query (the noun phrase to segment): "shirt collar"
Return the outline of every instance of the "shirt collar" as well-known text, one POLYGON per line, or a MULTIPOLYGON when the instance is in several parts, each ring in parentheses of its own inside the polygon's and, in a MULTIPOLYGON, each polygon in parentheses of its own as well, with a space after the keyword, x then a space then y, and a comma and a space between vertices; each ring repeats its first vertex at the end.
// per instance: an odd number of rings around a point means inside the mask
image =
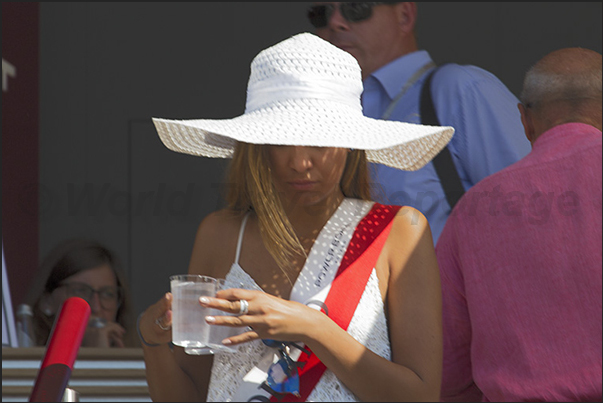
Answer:
POLYGON ((372 88, 379 83, 387 93, 391 100, 394 98, 414 73, 424 65, 432 60, 428 52, 424 50, 420 50, 402 56, 377 70, 364 80, 365 89, 372 88))
POLYGON ((570 122, 568 123, 564 123, 551 128, 540 135, 533 144, 533 151, 544 152, 551 148, 567 142, 568 145, 576 142, 578 137, 579 136, 588 135, 595 130, 600 131, 592 126, 584 123, 576 122, 570 122))

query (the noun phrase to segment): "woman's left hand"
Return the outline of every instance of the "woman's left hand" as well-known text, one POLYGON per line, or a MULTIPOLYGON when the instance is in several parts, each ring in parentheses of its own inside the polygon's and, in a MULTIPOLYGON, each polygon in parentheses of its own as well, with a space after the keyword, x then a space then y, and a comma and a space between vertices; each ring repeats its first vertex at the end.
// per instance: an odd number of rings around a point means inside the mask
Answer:
POLYGON ((219 291, 214 298, 208 297, 200 297, 200 304, 205 307, 215 308, 238 316, 206 316, 206 321, 212 325, 224 325, 234 327, 251 327, 250 331, 228 338, 225 344, 238 344, 261 338, 285 341, 305 342, 310 337, 310 330, 320 328, 319 322, 328 317, 319 311, 303 304, 294 301, 290 301, 259 291, 233 288, 219 291), (240 312, 246 306, 241 300, 247 301, 247 312, 240 312))

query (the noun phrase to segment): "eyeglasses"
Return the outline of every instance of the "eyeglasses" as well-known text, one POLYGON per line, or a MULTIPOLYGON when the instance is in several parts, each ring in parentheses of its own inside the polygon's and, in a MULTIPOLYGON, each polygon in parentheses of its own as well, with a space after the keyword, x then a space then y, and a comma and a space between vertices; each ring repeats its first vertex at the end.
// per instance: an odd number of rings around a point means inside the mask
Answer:
POLYGON ((123 295, 121 287, 115 287, 111 286, 103 287, 97 290, 84 283, 74 282, 70 283, 65 283, 60 285, 59 287, 65 287, 69 297, 79 297, 85 300, 90 304, 93 302, 94 294, 98 294, 100 304, 103 309, 109 310, 118 308, 121 304, 123 295))
POLYGON ((270 339, 261 339, 266 346, 278 348, 279 360, 271 365, 268 371, 267 379, 262 383, 261 387, 268 392, 280 400, 287 394, 292 394, 300 398, 300 391, 299 368, 303 368, 306 362, 300 363, 293 360, 289 354, 290 348, 294 347, 310 356, 311 352, 295 343, 291 342, 283 342, 270 339))
MULTIPOLYGON (((344 19, 349 22, 358 22, 369 19, 372 15, 373 7, 382 4, 390 4, 396 2, 345 2, 338 4, 339 10, 344 19)), ((322 28, 327 26, 329 21, 333 14, 335 8, 335 4, 326 4, 322 5, 315 5, 308 8, 307 16, 311 24, 316 28, 322 28)))

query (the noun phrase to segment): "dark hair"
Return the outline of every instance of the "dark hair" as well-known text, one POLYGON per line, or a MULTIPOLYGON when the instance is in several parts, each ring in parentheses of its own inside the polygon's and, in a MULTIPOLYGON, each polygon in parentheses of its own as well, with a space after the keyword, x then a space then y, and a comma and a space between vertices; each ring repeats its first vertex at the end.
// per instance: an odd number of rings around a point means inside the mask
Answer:
POLYGON ((131 314, 131 303, 126 279, 122 271, 120 259, 111 250, 94 240, 77 238, 64 241, 53 248, 46 256, 40 266, 37 283, 30 289, 28 301, 32 307, 34 318, 34 326, 36 330, 36 345, 46 345, 57 314, 48 315, 43 311, 42 306, 43 296, 51 293, 68 278, 80 272, 107 264, 113 270, 118 286, 123 290, 122 302, 118 309, 115 321, 126 329, 124 341, 127 347, 137 346, 131 314))

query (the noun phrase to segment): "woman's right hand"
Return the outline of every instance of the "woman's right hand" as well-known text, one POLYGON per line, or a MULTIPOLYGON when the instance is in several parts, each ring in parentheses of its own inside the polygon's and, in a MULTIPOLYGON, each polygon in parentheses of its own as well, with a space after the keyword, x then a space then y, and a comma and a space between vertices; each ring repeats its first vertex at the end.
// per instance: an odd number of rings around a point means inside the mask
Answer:
POLYGON ((98 347, 102 348, 113 347, 118 347, 122 348, 125 347, 123 339, 126 330, 119 324, 115 322, 110 322, 98 317, 91 317, 82 341, 81 346, 86 347, 98 347))
POLYGON ((172 339, 172 333, 171 329, 172 319, 172 310, 171 310, 173 295, 168 291, 160 300, 146 309, 140 318, 139 325, 140 334, 145 341, 150 344, 164 344, 169 343, 172 339), (162 327, 168 329, 166 330, 162 329, 162 327))

